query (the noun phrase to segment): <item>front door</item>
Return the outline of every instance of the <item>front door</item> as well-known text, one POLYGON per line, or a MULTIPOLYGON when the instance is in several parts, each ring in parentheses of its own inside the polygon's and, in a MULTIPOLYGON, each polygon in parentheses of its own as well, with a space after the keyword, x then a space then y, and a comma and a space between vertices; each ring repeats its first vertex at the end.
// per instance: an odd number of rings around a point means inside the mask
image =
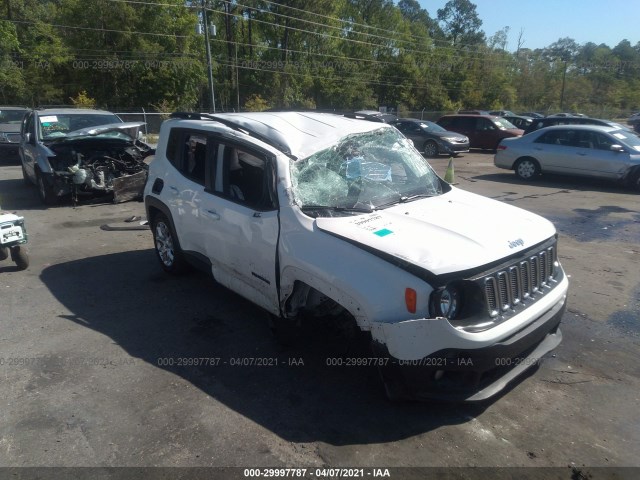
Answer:
POLYGON ((218 146, 216 171, 213 191, 204 195, 200 207, 201 230, 206 247, 206 253, 212 264, 212 272, 217 281, 274 314, 279 314, 277 279, 277 246, 279 231, 279 218, 275 190, 275 173, 274 162, 266 153, 222 140, 218 146))

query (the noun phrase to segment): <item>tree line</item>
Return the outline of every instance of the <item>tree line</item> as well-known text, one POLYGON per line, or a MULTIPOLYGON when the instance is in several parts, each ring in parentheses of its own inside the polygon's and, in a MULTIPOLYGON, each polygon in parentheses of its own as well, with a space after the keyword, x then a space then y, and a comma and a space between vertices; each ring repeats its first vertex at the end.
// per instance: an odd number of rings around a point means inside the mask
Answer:
POLYGON ((524 110, 544 112, 577 111, 603 117, 617 117, 640 109, 640 44, 623 40, 613 47, 591 43, 579 44, 570 38, 562 38, 543 49, 527 49, 523 31, 515 49, 507 49, 508 26, 487 38, 474 4, 468 0, 451 0, 436 12, 428 12, 415 0, 318 0, 311 2, 300 0, 145 0, 0 0, 0 104, 51 105, 93 105, 123 111, 207 110, 211 108, 204 30, 208 29, 215 103, 218 111, 261 110, 272 108, 296 108, 338 111, 386 106, 403 112, 442 111, 477 108, 524 110))

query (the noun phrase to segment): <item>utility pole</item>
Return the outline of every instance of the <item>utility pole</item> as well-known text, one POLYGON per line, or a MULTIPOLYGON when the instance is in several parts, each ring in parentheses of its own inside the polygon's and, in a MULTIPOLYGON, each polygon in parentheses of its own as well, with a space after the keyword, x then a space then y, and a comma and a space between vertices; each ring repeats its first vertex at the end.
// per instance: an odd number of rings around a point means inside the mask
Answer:
POLYGON ((212 69, 212 63, 210 47, 209 36, 209 26, 208 17, 205 5, 205 0, 202 0, 202 15, 204 27, 204 31, 206 54, 207 59, 208 75, 209 94, 210 100, 210 106, 209 113, 215 113, 216 109, 212 69))
POLYGON ((564 64, 564 66, 562 80, 561 92, 560 103, 560 111, 564 111, 564 106, 563 108, 564 100, 565 86, 566 78, 566 74, 568 66, 568 63, 565 59, 564 64))
POLYGON ((237 40, 235 43, 235 78, 236 82, 237 104, 237 111, 240 112, 240 90, 238 72, 238 62, 237 49, 238 51, 237 44, 237 40))

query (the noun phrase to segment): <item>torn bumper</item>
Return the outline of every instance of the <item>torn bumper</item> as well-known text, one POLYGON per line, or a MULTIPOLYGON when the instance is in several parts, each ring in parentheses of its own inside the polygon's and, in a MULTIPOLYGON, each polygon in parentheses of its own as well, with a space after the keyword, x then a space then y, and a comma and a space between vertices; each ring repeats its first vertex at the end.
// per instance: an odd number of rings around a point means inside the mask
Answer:
POLYGON ((475 333, 465 332, 455 328, 446 319, 422 319, 393 323, 375 323, 372 329, 373 346, 376 356, 389 359, 380 369, 388 394, 390 385, 400 392, 399 396, 417 399, 432 399, 452 401, 478 401, 485 400, 497 394, 526 371, 539 365, 542 357, 556 347, 563 340, 559 325, 566 307, 566 294, 568 283, 565 279, 550 295, 506 322, 486 331, 475 333))
POLYGON ((113 203, 120 203, 141 198, 143 193, 149 171, 145 170, 132 174, 126 175, 112 179, 111 185, 106 185, 99 188, 91 188, 84 185, 80 185, 74 184, 72 173, 67 172, 41 173, 44 182, 53 192, 58 197, 74 193, 74 186, 77 194, 113 194, 113 203))

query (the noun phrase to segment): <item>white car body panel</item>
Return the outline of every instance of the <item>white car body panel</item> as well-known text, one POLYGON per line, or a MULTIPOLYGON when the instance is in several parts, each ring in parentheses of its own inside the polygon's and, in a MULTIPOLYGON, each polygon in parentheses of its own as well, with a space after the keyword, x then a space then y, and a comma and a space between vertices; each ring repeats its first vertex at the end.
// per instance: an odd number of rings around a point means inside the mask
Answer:
POLYGON ((489 199, 453 188, 450 192, 437 197, 417 200, 361 216, 344 218, 319 218, 315 221, 320 229, 387 253, 438 274, 462 271, 487 264, 513 254, 519 249, 528 248, 545 240, 555 233, 553 225, 541 217, 503 203, 498 203, 489 199))

